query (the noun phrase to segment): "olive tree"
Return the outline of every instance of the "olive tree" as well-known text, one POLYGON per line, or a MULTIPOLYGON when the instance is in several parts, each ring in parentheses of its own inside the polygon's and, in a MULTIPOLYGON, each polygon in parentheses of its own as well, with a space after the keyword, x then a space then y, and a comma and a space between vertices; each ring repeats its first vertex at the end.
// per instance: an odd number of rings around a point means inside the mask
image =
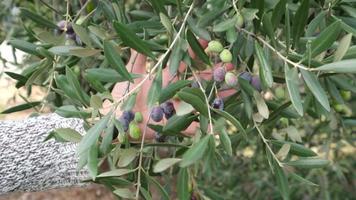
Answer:
MULTIPOLYGON (((86 122, 86 133, 79 142, 77 152, 80 168, 86 166, 90 173, 89 181, 104 184, 120 198, 152 199, 153 187, 163 199, 232 199, 269 198, 298 199, 303 197, 316 198, 352 198, 352 162, 343 162, 346 157, 340 150, 343 145, 342 141, 351 146, 356 122, 352 108, 355 104, 356 49, 354 45, 356 32, 356 1, 350 0, 238 0, 225 1, 201 0, 112 0, 36 0, 32 1, 3 1, 1 20, 12 31, 4 32, 13 48, 27 52, 27 61, 19 65, 23 70, 22 74, 5 73, 17 81, 17 88, 25 87, 30 95, 32 86, 41 86, 48 94, 43 101, 31 102, 2 111, 8 113, 35 107, 39 108, 48 107, 61 116, 81 118, 86 122), (132 57, 134 51, 147 58, 144 73, 135 73, 125 65, 132 57), (129 85, 121 97, 113 97, 111 92, 117 83, 129 85), (137 97, 141 90, 149 84, 146 100, 137 97), (139 103, 144 104, 148 112, 132 109, 139 103), (193 125, 194 133, 186 133, 193 125), (168 84, 162 84, 168 75, 168 84)), ((48 136, 62 142, 74 142, 79 137, 73 130, 58 129, 48 136)))

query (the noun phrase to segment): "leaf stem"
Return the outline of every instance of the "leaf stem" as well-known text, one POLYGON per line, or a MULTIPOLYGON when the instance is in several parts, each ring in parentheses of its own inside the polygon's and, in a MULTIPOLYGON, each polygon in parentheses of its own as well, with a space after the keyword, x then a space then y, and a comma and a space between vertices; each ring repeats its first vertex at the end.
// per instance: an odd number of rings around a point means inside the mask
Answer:
POLYGON ((263 142, 266 146, 268 150, 269 150, 273 157, 280 167, 283 167, 283 163, 281 163, 274 153, 269 145, 267 140, 263 135, 261 131, 255 121, 254 120, 254 125, 260 136, 263 142))
POLYGON ((275 52, 277 56, 279 56, 282 60, 295 67, 298 68, 305 70, 310 71, 310 69, 306 67, 305 67, 299 63, 294 62, 290 60, 273 47, 266 41, 262 38, 253 33, 246 30, 246 29, 236 27, 241 33, 241 31, 246 34, 251 36, 256 39, 262 43, 274 52, 275 52))

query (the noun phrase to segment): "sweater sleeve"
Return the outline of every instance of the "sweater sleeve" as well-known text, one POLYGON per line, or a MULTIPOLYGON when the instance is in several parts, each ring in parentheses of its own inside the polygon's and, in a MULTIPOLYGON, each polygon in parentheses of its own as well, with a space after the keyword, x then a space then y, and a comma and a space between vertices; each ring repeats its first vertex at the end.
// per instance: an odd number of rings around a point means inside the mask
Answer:
POLYGON ((79 171, 76 169, 78 162, 78 158, 75 154, 76 144, 72 143, 61 143, 51 140, 44 142, 49 132, 57 128, 72 128, 82 134, 85 132, 83 126, 83 120, 72 118, 63 118, 54 113, 49 115, 42 116, 16 121, 0 121, 0 194, 15 191, 38 191, 53 188, 64 187, 76 185, 82 185, 81 180, 87 177, 88 173, 85 168, 79 171))

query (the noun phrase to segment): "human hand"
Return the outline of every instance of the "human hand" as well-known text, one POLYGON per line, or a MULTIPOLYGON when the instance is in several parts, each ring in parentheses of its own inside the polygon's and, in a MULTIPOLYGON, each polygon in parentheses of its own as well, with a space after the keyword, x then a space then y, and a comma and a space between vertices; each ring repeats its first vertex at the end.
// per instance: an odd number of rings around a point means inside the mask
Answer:
MULTIPOLYGON (((134 88, 144 79, 143 77, 147 74, 146 69, 146 63, 147 59, 146 56, 136 52, 135 50, 131 50, 130 58, 126 66, 127 70, 135 74, 140 74, 143 76, 134 80, 134 83, 124 82, 120 82, 115 85, 112 91, 112 98, 116 101, 123 97, 126 93, 134 88)), ((147 120, 148 121, 151 110, 147 105, 148 92, 152 84, 153 79, 147 79, 137 91, 136 101, 135 105, 132 110, 134 112, 141 112, 143 117, 143 123, 139 123, 138 125, 142 132, 144 132, 147 120)), ((162 70, 162 88, 166 87, 170 83, 178 80, 176 76, 174 77, 169 73, 168 66, 162 70)), ((217 63, 213 69, 208 69, 203 71, 195 72, 200 79, 211 80, 213 75, 212 74, 214 69, 222 66, 222 63, 217 63)), ((200 124, 194 121, 183 133, 187 135, 194 135, 195 132, 199 125, 200 124)), ((112 104, 109 100, 105 100, 103 104, 103 108, 101 111, 102 114, 106 114, 110 111, 112 104)), ((156 135, 155 131, 147 127, 145 135, 145 139, 154 139, 156 135)), ((236 90, 227 90, 219 92, 218 96, 221 98, 231 95, 236 90)), ((179 73, 183 73, 187 67, 185 63, 181 62, 178 69, 179 73)), ((170 100, 173 104, 175 108, 178 108, 180 101, 177 99, 170 100)), ((188 53, 193 59, 197 59, 195 53, 189 49, 188 53)), ((167 121, 164 119, 159 122, 155 122, 151 119, 149 123, 158 124, 163 124, 167 121)), ((230 64, 225 66, 226 70, 229 71, 235 68, 230 64)), ((121 116, 123 111, 117 109, 116 113, 115 113, 117 117, 121 116)), ((207 47, 207 42, 200 40, 200 42, 203 48, 207 47)))

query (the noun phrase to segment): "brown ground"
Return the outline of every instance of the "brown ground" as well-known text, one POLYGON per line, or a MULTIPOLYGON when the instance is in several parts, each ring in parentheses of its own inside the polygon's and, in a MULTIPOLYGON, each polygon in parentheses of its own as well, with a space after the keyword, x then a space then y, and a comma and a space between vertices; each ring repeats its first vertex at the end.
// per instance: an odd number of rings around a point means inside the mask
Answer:
POLYGON ((40 192, 18 192, 5 195, 0 195, 0 200, 75 200, 114 200, 115 198, 112 193, 102 186, 96 185, 93 185, 82 188, 75 187, 71 188, 54 189, 46 191, 40 192))

